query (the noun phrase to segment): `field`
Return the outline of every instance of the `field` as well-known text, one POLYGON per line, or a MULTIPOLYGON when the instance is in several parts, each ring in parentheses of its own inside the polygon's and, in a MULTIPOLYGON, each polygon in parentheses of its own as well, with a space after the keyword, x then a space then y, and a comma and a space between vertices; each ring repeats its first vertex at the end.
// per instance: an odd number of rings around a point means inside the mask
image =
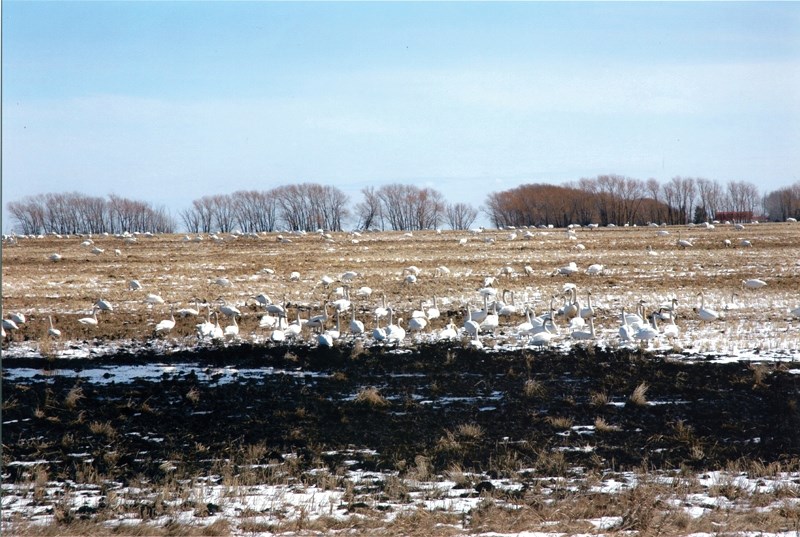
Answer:
MULTIPOLYGON (((702 227, 503 230, 260 235, 91 237, 15 238, 3 246, 3 318, 23 312, 26 322, 6 332, 3 350, 3 531, 19 535, 319 535, 506 535, 634 534, 639 535, 796 535, 800 528, 800 367, 800 319, 791 312, 800 306, 800 228, 795 224, 752 224, 740 229, 722 223, 713 229, 702 227), (342 311, 340 335, 330 346, 318 343, 319 331, 304 327, 294 339, 275 343, 271 317, 254 297, 263 293, 285 308, 288 322, 329 312, 324 329, 335 328, 334 301, 341 299, 346 279, 352 307, 342 311), (567 307, 564 294, 573 284, 582 309, 591 291, 594 335, 570 336, 568 316, 556 312, 549 342, 519 328, 527 305, 537 315, 567 307), (176 317, 174 328, 156 333, 157 323, 197 302, 239 308, 238 335, 200 339, 196 327, 207 315, 176 317), (660 330, 650 336, 620 341, 622 309, 634 313, 642 301, 645 313, 662 310, 660 330), (497 299, 497 310, 513 305, 517 310, 473 336, 463 330, 465 314, 497 299), (407 335, 400 341, 375 342, 372 333, 383 297, 407 335), (434 306, 442 312, 417 333, 411 330, 412 312, 434 306), (114 308, 97 314, 97 326, 79 323, 102 298, 114 308), (367 327, 363 335, 350 334, 351 312, 367 327), (459 329, 455 339, 441 339, 449 320, 459 329), (700 305, 718 312, 716 320, 702 321, 700 305), (742 284, 758 278, 767 285, 751 289, 742 284), (148 293, 162 296, 164 304, 147 303, 148 293), (49 337, 50 319, 62 335, 49 337)), ((222 329, 233 324, 233 318, 220 314, 222 329)))

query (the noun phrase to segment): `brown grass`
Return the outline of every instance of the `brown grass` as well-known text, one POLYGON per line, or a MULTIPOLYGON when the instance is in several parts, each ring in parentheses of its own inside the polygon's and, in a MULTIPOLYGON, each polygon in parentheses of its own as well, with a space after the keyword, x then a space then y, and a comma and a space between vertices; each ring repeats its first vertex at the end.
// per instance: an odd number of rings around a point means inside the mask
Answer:
POLYGON ((644 406, 648 404, 646 394, 649 388, 649 384, 642 382, 637 386, 631 394, 628 400, 631 403, 638 406, 644 406))
MULTIPOLYGON (((360 312, 375 308, 382 292, 402 317, 436 294, 443 310, 443 296, 465 296, 481 286, 486 275, 497 275, 505 265, 514 268, 514 275, 500 277, 500 285, 511 290, 541 289, 544 297, 559 291, 565 280, 587 289, 600 284, 600 280, 580 272, 568 278, 552 277, 553 269, 574 260, 581 269, 601 259, 605 267, 602 284, 630 290, 632 295, 677 296, 685 312, 695 303, 698 290, 711 287, 727 298, 741 288, 741 280, 757 275, 768 279, 769 286, 757 292, 766 299, 783 298, 797 286, 794 277, 775 273, 774 266, 791 267, 800 256, 800 234, 794 226, 783 224, 763 224, 740 231, 722 225, 712 232, 680 227, 684 236, 694 238, 695 248, 681 252, 674 243, 679 227, 672 227, 670 237, 656 237, 652 228, 624 228, 581 230, 576 234, 587 250, 576 252, 561 230, 535 231, 534 240, 508 240, 506 231, 488 230, 478 238, 461 231, 415 232, 411 239, 398 232, 366 233, 355 244, 348 233, 333 233, 333 242, 322 244, 315 234, 293 237, 293 243, 279 243, 271 233, 258 240, 240 239, 220 242, 183 243, 183 234, 155 236, 129 245, 114 237, 93 237, 96 245, 110 252, 119 247, 123 255, 92 255, 81 244, 81 237, 20 239, 18 246, 4 248, 2 270, 4 309, 28 313, 29 320, 14 337, 38 342, 43 355, 58 351, 47 339, 48 314, 52 314, 64 341, 95 337, 143 340, 152 338, 152 325, 169 313, 164 309, 146 307, 143 296, 153 291, 178 308, 188 306, 195 295, 213 301, 220 296, 242 308, 241 334, 269 335, 257 325, 262 312, 247 298, 264 291, 277 300, 286 295, 290 301, 289 322, 296 318, 296 305, 305 318, 312 308, 317 313, 329 290, 318 284, 323 275, 337 276, 354 268, 359 274, 352 286, 369 286, 374 290, 371 298, 354 300, 360 312), (89 314, 100 287, 104 298, 115 304, 115 312, 98 314, 99 326, 88 330, 76 320, 89 314), (753 240, 754 248, 724 248, 722 239, 744 236, 753 240), (403 284, 403 269, 412 263, 422 270, 415 285, 403 284), (229 289, 213 285, 211 277, 224 276, 234 283, 229 289), (129 291, 127 281, 136 278, 145 286, 141 291, 129 291), (436 268, 443 265, 451 269, 452 277, 436 277, 436 268), (725 271, 709 274, 692 267, 725 267, 725 271), (51 263, 46 257, 56 251, 64 256, 60 263, 51 263), (537 263, 529 277, 523 269, 535 255, 537 263), (291 271, 301 272, 300 282, 288 281, 291 271), (649 243, 658 254, 657 258, 647 255, 644 248, 649 243)), ((169 338, 194 337, 196 318, 179 319, 169 338)), ((463 312, 460 306, 430 324, 432 329, 440 329, 451 315, 457 325, 463 312)), ((616 323, 620 311, 598 311, 596 324, 616 323)), ((785 312, 764 312, 773 321, 784 321, 785 312)), ((359 312, 361 319, 371 327, 374 320, 359 312)), ((548 306, 537 303, 537 312, 548 306)))
POLYGON ((387 407, 390 403, 379 392, 375 387, 369 387, 361 390, 355 397, 355 402, 361 404, 374 407, 387 407))

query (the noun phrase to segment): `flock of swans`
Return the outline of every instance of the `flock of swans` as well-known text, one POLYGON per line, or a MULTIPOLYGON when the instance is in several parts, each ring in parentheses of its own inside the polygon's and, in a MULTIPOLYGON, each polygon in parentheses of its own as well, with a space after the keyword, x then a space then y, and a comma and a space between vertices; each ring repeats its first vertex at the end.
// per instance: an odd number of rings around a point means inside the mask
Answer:
MULTIPOLYGON (((526 264, 520 273, 508 263, 483 278, 481 287, 458 296, 406 297, 402 303, 390 304, 382 291, 377 294, 361 280, 365 275, 351 269, 333 277, 325 274, 313 283, 308 293, 324 293, 311 303, 292 303, 285 297, 275 303, 266 292, 253 293, 243 301, 241 293, 231 303, 222 296, 212 301, 192 297, 188 305, 165 299, 142 279, 126 280, 125 291, 138 298, 126 300, 128 310, 132 302, 144 304, 153 320, 144 337, 203 342, 268 341, 278 344, 299 343, 329 347, 357 340, 370 345, 396 345, 441 341, 476 348, 501 344, 537 348, 578 343, 607 343, 649 346, 660 343, 676 346, 686 342, 686 333, 700 324, 724 323, 726 310, 734 304, 723 304, 721 312, 708 303, 706 290, 680 299, 673 296, 655 304, 636 299, 626 304, 601 295, 602 284, 591 284, 581 291, 575 283, 557 284, 533 294, 505 283, 511 279, 528 276, 541 269, 526 264), (168 315, 157 315, 166 310, 168 315)), ((107 299, 97 297, 88 316, 78 317, 69 332, 91 337, 102 325, 106 316, 125 315, 107 299)), ((451 278, 451 270, 443 264, 425 272, 415 265, 407 265, 398 275, 398 282, 410 291, 427 278, 451 278)), ((578 273, 597 279, 607 272, 605 265, 595 262, 582 269, 572 260, 549 271, 552 278, 568 280, 578 273)), ((10 340, 26 321, 24 314, 15 313, 2 320, 3 339, 10 340)), ((763 278, 741 279, 741 293, 755 293, 769 284, 763 278)), ((238 284, 226 277, 216 277, 210 282, 223 293, 238 284)), ((61 340, 63 327, 55 327, 52 315, 48 315, 47 337, 61 340)), ((291 271, 281 278, 291 285, 303 285, 300 271, 291 271)), ((694 247, 694 243, 680 234, 673 244, 680 250, 694 247)), ((99 257, 104 251, 87 239, 83 244, 99 257)), ((790 317, 800 318, 800 307, 785 311, 790 317)), ((567 239, 576 241, 574 230, 567 230, 567 239)), ((48 257, 54 263, 62 260, 60 253, 48 257)), ((658 230, 657 236, 670 235, 667 230, 658 230)), ((293 242, 285 238, 281 243, 293 242)))

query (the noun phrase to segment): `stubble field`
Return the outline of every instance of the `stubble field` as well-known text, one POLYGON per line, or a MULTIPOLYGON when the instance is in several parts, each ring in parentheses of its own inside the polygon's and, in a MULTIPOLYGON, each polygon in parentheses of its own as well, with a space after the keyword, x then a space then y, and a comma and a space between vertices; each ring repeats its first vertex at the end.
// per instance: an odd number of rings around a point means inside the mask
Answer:
MULTIPOLYGON (((23 238, 3 247, 3 314, 24 313, 27 322, 8 332, 3 354, 3 530, 17 534, 261 535, 326 533, 419 535, 510 534, 533 530, 546 535, 635 533, 639 535, 741 534, 749 530, 789 535, 800 530, 800 414, 797 409, 800 326, 791 311, 800 305, 800 229, 790 224, 757 224, 738 230, 731 226, 701 227, 496 230, 470 232, 290 234, 212 238, 208 236, 96 237, 23 238), (341 337, 325 348, 307 327, 292 342, 272 342, 273 327, 261 327, 266 310, 252 298, 263 292, 287 309, 287 321, 319 315, 335 299, 348 271, 352 307, 341 314, 341 337), (565 316, 556 315, 557 332, 547 345, 531 345, 531 333, 520 331, 525 304, 539 314, 563 306, 565 285, 574 284, 583 308, 588 290, 593 298, 595 336, 586 342, 572 339, 565 316), (196 298, 216 312, 223 303, 240 308, 238 336, 198 339, 196 325, 206 317, 177 317, 173 330, 155 335, 156 324, 196 298), (620 342, 621 309, 655 311, 675 298, 677 334, 643 341, 620 342), (513 301, 518 310, 474 337, 463 332, 465 310, 483 309, 488 277, 501 307, 513 301), (401 342, 376 343, 371 335, 382 294, 408 332, 401 342), (412 310, 431 308, 435 295, 441 315, 416 334, 409 329, 412 310), (112 303, 113 312, 99 312, 97 327, 79 324, 99 298, 112 303), (699 292, 721 318, 708 322, 699 319, 699 292), (351 310, 367 327, 364 335, 350 335, 351 310), (451 319, 460 333, 444 343, 439 335, 451 319), (745 290, 741 280, 761 278, 767 286, 745 290), (49 315, 62 337, 48 337, 49 315), (165 304, 147 304, 149 293, 161 295, 165 304), (599 274, 586 273, 590 265, 603 265, 599 274), (572 261, 577 272, 560 273, 572 261), (694 246, 678 248, 679 236, 694 246), (128 288, 134 278, 143 289, 128 288)), ((331 307, 326 329, 335 326, 331 307)), ((233 321, 221 314, 222 328, 233 321)))

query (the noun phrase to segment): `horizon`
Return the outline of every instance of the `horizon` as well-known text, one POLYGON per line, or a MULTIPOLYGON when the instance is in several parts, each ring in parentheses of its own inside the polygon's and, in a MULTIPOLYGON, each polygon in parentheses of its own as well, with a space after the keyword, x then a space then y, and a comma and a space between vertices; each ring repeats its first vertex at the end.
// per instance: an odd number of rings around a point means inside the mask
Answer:
POLYGON ((174 216, 201 196, 308 182, 339 187, 357 204, 363 186, 402 183, 437 189, 448 202, 464 202, 479 208, 490 193, 529 183, 562 184, 585 177, 613 174, 664 183, 676 176, 755 183, 762 194, 798 182, 800 129, 800 5, 794 3, 544 3, 147 2, 25 2, 10 0, 3 3, 3 231, 11 229, 5 205, 30 195, 76 191, 91 196, 118 195, 164 207, 174 216))

